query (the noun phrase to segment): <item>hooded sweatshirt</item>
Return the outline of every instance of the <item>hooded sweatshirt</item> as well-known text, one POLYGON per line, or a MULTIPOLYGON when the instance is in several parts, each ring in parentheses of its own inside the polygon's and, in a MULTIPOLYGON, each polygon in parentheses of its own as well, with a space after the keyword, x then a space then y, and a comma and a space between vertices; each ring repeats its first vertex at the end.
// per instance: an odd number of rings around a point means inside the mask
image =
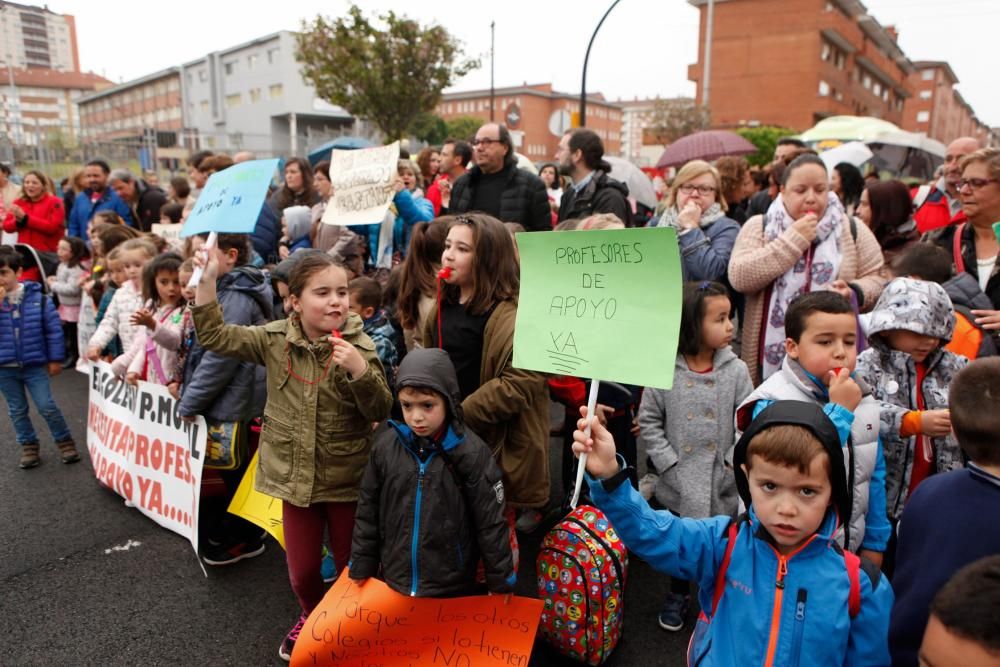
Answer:
MULTIPOLYGON (((853 619, 848 612, 850 583, 842 550, 836 541, 839 515, 849 512, 850 498, 841 443, 847 436, 844 425, 832 422, 817 403, 800 401, 778 401, 763 410, 738 442, 733 453, 736 486, 749 511, 745 519, 740 519, 725 578, 726 588, 706 629, 691 642, 688 663, 702 666, 747 664, 816 666, 851 665, 890 665, 886 635, 893 598, 891 587, 881 579, 878 569, 862 558, 860 585, 860 611, 853 619), (779 424, 795 424, 811 430, 830 458, 831 505, 815 535, 790 554, 781 555, 752 507, 748 482, 739 465, 745 461, 749 441, 763 429, 779 424)), ((701 609, 712 609, 717 576, 725 556, 731 519, 726 516, 700 520, 679 518, 667 511, 653 511, 621 473, 603 481, 588 476, 592 499, 605 513, 628 549, 662 573, 698 582, 701 609)))
POLYGON ((907 437, 900 435, 906 415, 919 409, 931 410, 948 408, 948 387, 956 375, 969 361, 942 348, 952 337, 955 319, 951 302, 943 287, 935 283, 904 278, 898 278, 887 285, 872 312, 869 331, 870 348, 858 356, 857 372, 872 389, 873 395, 881 404, 880 436, 885 449, 887 510, 892 519, 899 520, 908 494, 916 447, 927 445, 932 449, 932 474, 964 467, 961 451, 954 436, 930 438, 918 434, 907 437), (929 354, 919 369, 911 354, 893 349, 883 334, 895 330, 905 330, 939 339, 942 344, 929 354), (918 371, 923 380, 918 384, 918 371))
MULTIPOLYGON (((196 335, 185 358, 180 413, 185 416, 202 415, 215 421, 245 421, 262 414, 266 396, 266 370, 262 367, 246 361, 237 363, 220 354, 206 350, 199 342, 196 335)), ((273 301, 271 288, 263 273, 254 267, 243 264, 217 279, 218 300, 225 323, 245 326, 266 324, 271 318, 273 301)))
POLYGON ((351 579, 363 579, 380 573, 390 587, 405 595, 440 597, 474 593, 478 561, 482 558, 490 592, 512 591, 515 578, 507 524, 504 518, 504 490, 501 472, 485 443, 465 427, 457 379, 447 352, 432 348, 410 352, 398 367, 397 390, 408 387, 432 390, 445 400, 447 416, 438 434, 418 436, 408 425, 392 422, 376 441, 362 479, 354 529, 350 571, 351 579))

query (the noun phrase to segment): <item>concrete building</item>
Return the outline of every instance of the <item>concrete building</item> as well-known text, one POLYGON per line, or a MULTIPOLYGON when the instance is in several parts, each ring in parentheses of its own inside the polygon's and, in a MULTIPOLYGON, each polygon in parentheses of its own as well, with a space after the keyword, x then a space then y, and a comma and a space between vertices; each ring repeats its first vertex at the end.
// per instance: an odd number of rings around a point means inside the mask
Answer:
POLYGON ((0 137, 15 145, 34 146, 40 137, 51 139, 54 134, 61 133, 68 143, 75 143, 80 139, 81 124, 77 103, 86 93, 112 85, 112 82, 95 74, 39 68, 25 69, 14 68, 12 73, 15 85, 13 89, 9 86, 0 86, 0 137))
MULTIPOLYGON (((656 135, 652 128, 656 105, 661 100, 658 98, 636 100, 618 100, 614 102, 622 109, 622 155, 640 167, 653 167, 663 152, 666 144, 656 135)), ((689 98, 674 98, 674 101, 682 102, 687 101, 694 102, 689 98)))
MULTIPOLYGON (((878 117, 900 125, 903 118, 905 100, 913 95, 909 76, 915 69, 897 44, 895 28, 882 26, 858 0, 715 0, 708 95, 713 127, 732 127, 761 124, 787 127, 801 131, 832 115, 853 115, 878 117)), ((700 10, 699 61, 689 67, 688 78, 697 84, 696 102, 701 105, 705 96, 704 48, 706 36, 707 0, 687 0, 700 10)))
POLYGON ((107 144, 117 144, 126 150, 144 148, 156 155, 145 156, 144 166, 151 166, 155 161, 182 160, 187 154, 182 145, 182 132, 184 128, 180 68, 172 67, 128 82, 106 88, 80 98, 78 102, 84 143, 100 153, 107 153, 107 144))
POLYGON ((185 142, 188 147, 227 151, 252 150, 261 155, 300 155, 324 139, 341 133, 353 125, 354 119, 349 113, 318 98, 314 89, 301 78, 299 63, 295 59, 295 40, 293 32, 281 31, 223 50, 214 52, 180 66, 185 142))
POLYGON ((918 61, 914 63, 915 70, 910 76, 910 82, 916 94, 905 103, 902 126, 905 130, 922 133, 946 144, 957 137, 970 136, 978 138, 985 145, 989 144, 991 132, 989 127, 978 119, 973 110, 955 87, 959 79, 948 63, 940 61, 918 61))
POLYGON ((80 68, 74 16, 57 14, 44 7, 26 5, 0 0, 0 57, 6 65, 11 59, 13 66, 23 68, 39 68, 63 71, 78 72, 80 68))
MULTIPOLYGON (((495 88, 494 93, 494 118, 508 127, 517 151, 537 163, 554 160, 559 141, 565 132, 571 128, 573 115, 579 110, 579 96, 553 91, 551 84, 524 85, 515 87, 495 88)), ((622 148, 622 110, 617 104, 609 102, 599 92, 588 96, 587 127, 601 136, 607 155, 620 155, 622 148)), ((490 121, 490 91, 487 89, 444 94, 435 111, 439 117, 448 120, 463 116, 479 118, 485 122, 490 121)))

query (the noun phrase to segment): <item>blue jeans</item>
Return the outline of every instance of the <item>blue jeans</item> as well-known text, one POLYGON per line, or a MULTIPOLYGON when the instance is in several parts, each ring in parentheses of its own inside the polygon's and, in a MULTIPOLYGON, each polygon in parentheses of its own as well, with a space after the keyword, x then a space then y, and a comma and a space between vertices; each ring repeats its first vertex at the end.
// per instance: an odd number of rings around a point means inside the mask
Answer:
POLYGON ((6 401, 15 432, 18 445, 22 445, 39 442, 29 415, 29 406, 25 390, 30 393, 36 408, 47 424, 53 439, 56 443, 72 440, 72 435, 63 415, 52 397, 46 364, 23 367, 0 367, 0 390, 6 401))

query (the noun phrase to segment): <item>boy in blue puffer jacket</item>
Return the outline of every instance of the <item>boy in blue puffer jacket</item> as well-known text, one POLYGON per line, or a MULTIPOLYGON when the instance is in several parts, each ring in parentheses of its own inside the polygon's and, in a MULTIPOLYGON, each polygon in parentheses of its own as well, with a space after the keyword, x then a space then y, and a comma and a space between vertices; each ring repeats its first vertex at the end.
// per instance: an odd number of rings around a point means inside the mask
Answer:
POLYGON ((10 246, 0 246, 0 390, 6 401, 18 444, 21 448, 20 468, 32 468, 40 464, 38 437, 29 416, 29 407, 25 390, 30 394, 40 415, 44 418, 60 452, 62 463, 72 463, 81 460, 68 426, 51 393, 49 376, 60 373, 65 356, 64 339, 60 320, 53 302, 43 295, 40 284, 35 282, 19 283, 23 264, 22 257, 10 246))
POLYGON ((688 663, 708 666, 756 664, 771 665, 890 665, 887 634, 894 593, 872 563, 843 550, 833 538, 840 523, 850 519, 851 503, 841 441, 846 435, 817 404, 800 401, 776 401, 761 411, 734 447, 733 459, 737 490, 749 511, 734 522, 726 515, 703 520, 679 518, 667 511, 653 511, 632 486, 615 455, 615 443, 606 429, 595 420, 590 437, 584 433, 586 410, 574 435, 574 453, 588 453, 586 467, 592 500, 603 510, 626 546, 645 561, 669 575, 697 581, 702 614, 689 647, 688 663))

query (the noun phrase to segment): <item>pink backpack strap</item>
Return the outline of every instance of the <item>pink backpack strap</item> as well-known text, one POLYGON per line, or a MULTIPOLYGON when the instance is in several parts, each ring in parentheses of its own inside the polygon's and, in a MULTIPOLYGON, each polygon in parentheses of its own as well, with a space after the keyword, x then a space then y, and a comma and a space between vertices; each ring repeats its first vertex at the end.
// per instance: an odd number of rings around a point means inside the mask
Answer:
POLYGON ((860 612, 861 603, 860 576, 861 562, 859 556, 845 549, 843 553, 850 584, 850 588, 848 601, 849 613, 852 619, 858 616, 860 612))
POLYGON ((955 267, 956 275, 960 275, 965 272, 965 268, 964 261, 961 250, 961 243, 962 235, 966 223, 963 222, 956 225, 953 237, 953 242, 952 246, 953 254, 953 260, 955 267))
POLYGON ((711 612, 714 617, 714 615, 725 589, 725 579, 737 537, 738 529, 738 521, 734 521, 729 524, 728 531, 728 539, 722 562, 716 576, 715 584, 713 592, 713 596, 711 612))

